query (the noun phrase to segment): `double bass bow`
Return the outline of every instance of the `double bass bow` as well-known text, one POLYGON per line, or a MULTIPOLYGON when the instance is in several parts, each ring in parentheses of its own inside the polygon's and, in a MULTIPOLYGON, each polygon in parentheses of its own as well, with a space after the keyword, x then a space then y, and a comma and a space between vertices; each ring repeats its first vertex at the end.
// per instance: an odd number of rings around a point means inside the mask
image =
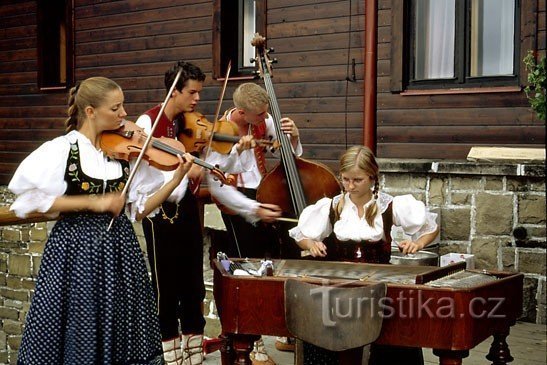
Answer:
POLYGON ((285 217, 298 217, 307 205, 325 197, 333 197, 341 191, 341 185, 333 172, 325 165, 294 156, 289 138, 281 129, 281 114, 274 90, 271 78, 271 61, 268 57, 269 50, 265 50, 265 38, 256 33, 251 43, 257 49, 257 56, 256 61, 259 67, 259 72, 264 82, 270 101, 270 108, 274 123, 276 133, 281 142, 280 147, 281 162, 276 165, 271 171, 264 176, 257 190, 257 201, 264 203, 277 204, 282 210, 285 217))

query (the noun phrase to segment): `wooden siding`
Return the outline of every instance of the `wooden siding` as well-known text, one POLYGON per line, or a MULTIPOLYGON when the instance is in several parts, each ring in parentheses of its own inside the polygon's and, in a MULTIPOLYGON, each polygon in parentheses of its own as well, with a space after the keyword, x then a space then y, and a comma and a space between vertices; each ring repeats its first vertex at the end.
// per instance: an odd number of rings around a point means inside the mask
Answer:
MULTIPOLYGON (((377 156, 387 158, 403 157, 443 159, 465 159, 471 147, 482 146, 545 147, 545 121, 538 120, 530 108, 523 91, 515 91, 468 94, 454 94, 406 95, 400 94, 402 81, 403 56, 401 51, 402 35, 399 31, 393 31, 391 22, 395 24, 396 29, 401 29, 402 20, 401 12, 391 10, 401 5, 404 0, 379 0, 378 63, 377 138, 377 156)), ((541 54, 545 55, 545 0, 523 0, 521 6, 522 17, 521 22, 521 54, 525 54, 528 49, 539 49, 541 54)), ((522 64, 517 67, 521 69, 521 84, 526 80, 522 64)))
MULTIPOLYGON (((293 118, 300 128, 305 157, 321 161, 336 169, 337 159, 347 145, 362 143, 365 0, 267 0, 267 47, 274 47, 278 63, 274 65, 273 82, 282 113, 293 118), (349 59, 355 59, 356 82, 347 82, 349 59)), ((125 0, 117 1, 74 0, 75 36, 75 80, 99 75, 111 77, 124 88, 128 117, 132 119, 164 98, 163 74, 176 60, 183 59, 199 65, 207 75, 199 109, 211 120, 222 83, 212 79, 212 32, 213 0, 125 0)), ((392 15, 392 0, 379 0, 378 23, 378 153, 380 157, 431 158, 464 158, 472 145, 542 145, 545 133, 544 122, 535 119, 522 92, 488 94, 404 96, 391 93, 392 15)), ((7 183, 18 163, 30 152, 46 140, 62 134, 66 108, 66 92, 40 92, 37 87, 36 52, 36 0, 3 0, 0 7, 0 184, 7 183)), ((545 0, 529 0, 538 5, 525 42, 532 42, 545 52, 545 0)), ((240 82, 230 81, 222 109, 229 107, 232 93, 240 82)))
MULTIPOLYGON (((320 160, 334 167, 340 154, 347 144, 362 143, 362 125, 364 1, 352 0, 350 10, 348 1, 318 0, 267 0, 267 46, 276 48, 272 56, 278 59, 273 71, 274 87, 282 113, 293 118, 300 127, 306 157, 320 160), (350 61, 355 58, 357 82, 346 82, 348 53, 350 61)), ((207 76, 199 110, 211 120, 219 97, 221 82, 212 79, 212 26, 213 4, 212 0, 132 0, 112 1, 74 0, 75 36, 75 75, 77 80, 99 75, 112 78, 124 88, 126 109, 130 120, 165 98, 162 73, 176 61, 182 59, 195 63, 203 69, 207 76)), ((46 140, 62 134, 66 108, 66 91, 44 93, 37 90, 36 47, 36 1, 8 1, 0 5, 0 94, 0 184, 7 184, 20 160, 46 140)), ((229 108, 232 92, 240 82, 231 81, 226 94, 222 109, 229 108)))

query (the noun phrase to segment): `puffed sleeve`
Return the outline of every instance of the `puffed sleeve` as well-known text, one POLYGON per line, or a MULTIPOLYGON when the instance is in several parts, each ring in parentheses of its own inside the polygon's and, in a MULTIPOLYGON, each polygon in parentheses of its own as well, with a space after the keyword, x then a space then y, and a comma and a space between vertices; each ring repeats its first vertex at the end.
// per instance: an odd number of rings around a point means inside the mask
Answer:
MULTIPOLYGON (((57 197, 61 196, 65 193, 67 186, 64 177, 70 145, 69 141, 64 137, 60 137, 43 144, 26 158, 22 162, 17 169, 8 186, 9 190, 18 196, 10 208, 18 217, 23 218, 29 213, 34 212, 38 212, 45 213, 50 209, 57 197)), ((59 213, 52 213, 50 218, 55 218, 59 213)))
POLYGON ((307 207, 303 210, 299 218, 297 226, 289 230, 289 236, 291 237, 297 242, 307 238, 320 241, 329 236, 332 231, 332 227, 329 220, 329 216, 332 199, 328 198, 322 198, 314 204, 307 207))
MULTIPOLYGON (((163 186, 165 179, 161 171, 149 165, 146 161, 142 160, 128 188, 126 202, 126 212, 131 220, 135 221, 137 212, 142 213, 144 210, 147 199, 163 186)), ((150 218, 155 215, 159 210, 158 207, 149 214, 150 218)), ((130 164, 131 171, 134 168, 135 158, 130 164)))
POLYGON ((406 234, 416 239, 425 234, 433 232, 437 229, 436 218, 437 214, 428 211, 423 202, 416 200, 411 194, 393 197, 393 215, 394 225, 402 227, 405 233, 406 234))
POLYGON ((251 155, 253 151, 249 150, 244 151, 240 154, 238 154, 235 143, 231 150, 228 154, 221 154, 213 150, 209 154, 206 161, 212 165, 220 167, 218 168, 226 173, 237 174, 248 171, 252 168, 252 161, 251 155))
POLYGON ((254 223, 260 220, 260 217, 255 213, 261 204, 256 201, 247 197, 231 185, 221 185, 219 181, 214 179, 210 174, 207 174, 207 181, 210 193, 219 203, 234 211, 245 219, 248 223, 254 223))

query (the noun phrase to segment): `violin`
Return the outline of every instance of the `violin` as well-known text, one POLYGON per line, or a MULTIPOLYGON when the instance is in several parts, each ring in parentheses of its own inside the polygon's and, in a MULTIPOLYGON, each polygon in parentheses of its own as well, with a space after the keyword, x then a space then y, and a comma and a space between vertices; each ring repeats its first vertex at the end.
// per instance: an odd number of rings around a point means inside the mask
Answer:
MULTIPOLYGON (((106 155, 114 159, 129 160, 138 156, 142 150, 143 145, 148 137, 144 130, 133 122, 125 120, 120 128, 116 130, 102 132, 100 142, 100 146, 106 155)), ((176 169, 179 164, 179 160, 177 156, 182 156, 185 152, 185 146, 181 142, 171 138, 163 137, 157 138, 153 136, 150 144, 145 153, 143 158, 147 160, 149 164, 163 171, 170 171, 176 169)), ((226 179, 224 172, 217 167, 210 164, 198 158, 194 158, 193 162, 198 165, 210 170, 215 177, 224 184, 226 179)))
MULTIPOLYGON (((186 112, 184 116, 185 125, 183 130, 177 136, 178 140, 182 142, 188 151, 201 151, 208 143, 212 133, 213 136, 211 144, 211 148, 222 154, 228 154, 235 143, 239 142, 240 138, 239 134, 238 127, 234 122, 226 120, 218 120, 214 123, 210 122, 199 112, 186 112)), ((255 144, 263 146, 271 146, 274 148, 279 148, 279 141, 272 141, 261 139, 255 139, 255 144)))

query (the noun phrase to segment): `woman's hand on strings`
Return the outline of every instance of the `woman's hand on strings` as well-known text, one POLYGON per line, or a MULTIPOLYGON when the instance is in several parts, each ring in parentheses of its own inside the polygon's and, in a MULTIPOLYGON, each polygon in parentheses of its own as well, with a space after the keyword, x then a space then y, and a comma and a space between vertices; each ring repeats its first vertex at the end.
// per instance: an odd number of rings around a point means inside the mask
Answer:
POLYGON ((404 254, 413 254, 422 249, 423 247, 420 243, 414 242, 410 240, 405 240, 403 241, 402 241, 397 244, 400 251, 404 254))
POLYGON ((308 245, 308 250, 313 257, 325 257, 327 253, 327 249, 324 243, 319 241, 309 240, 311 241, 308 245))

